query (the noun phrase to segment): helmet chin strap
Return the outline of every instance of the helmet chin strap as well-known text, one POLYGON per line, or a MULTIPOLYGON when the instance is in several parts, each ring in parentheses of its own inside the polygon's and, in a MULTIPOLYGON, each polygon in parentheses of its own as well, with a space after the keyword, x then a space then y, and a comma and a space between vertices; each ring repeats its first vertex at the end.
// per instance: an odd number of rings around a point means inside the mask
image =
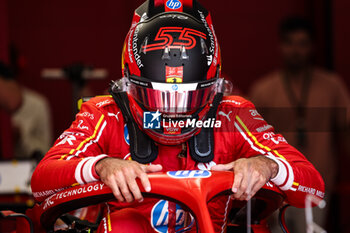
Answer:
MULTIPOLYGON (((214 158, 214 129, 212 128, 202 128, 200 132, 196 135, 189 139, 189 149, 192 159, 198 162, 206 163, 212 161, 214 158)), ((210 108, 206 118, 209 119, 211 118, 214 119, 216 118, 216 113, 223 96, 223 93, 218 93, 214 98, 211 108, 210 108)))
MULTIPOLYGON (((154 141, 144 132, 139 128, 137 123, 133 117, 130 109, 130 105, 127 92, 118 90, 118 86, 113 82, 109 90, 109 91, 122 113, 129 132, 131 158, 135 161, 145 164, 152 162, 158 157, 158 149, 154 141)), ((212 161, 214 157, 214 132, 213 128, 202 128, 199 133, 189 139, 188 143, 189 147, 190 155, 194 161, 204 163, 212 161)), ((215 120, 217 109, 223 96, 223 93, 218 93, 214 98, 213 102, 207 114, 206 119, 210 118, 215 120)))
POLYGON ((158 149, 154 142, 142 131, 139 128, 135 120, 134 119, 130 110, 128 97, 126 92, 122 91, 118 92, 113 91, 114 86, 110 87, 109 91, 122 113, 128 129, 130 141, 130 153, 133 160, 141 163, 146 164, 154 161, 157 157, 158 153, 158 149))

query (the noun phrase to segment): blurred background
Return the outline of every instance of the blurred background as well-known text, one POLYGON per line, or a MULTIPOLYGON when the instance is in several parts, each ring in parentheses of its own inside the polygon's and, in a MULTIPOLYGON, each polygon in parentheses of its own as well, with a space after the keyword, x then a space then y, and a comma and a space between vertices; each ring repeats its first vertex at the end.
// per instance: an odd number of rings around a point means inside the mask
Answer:
MULTIPOLYGON (((72 122, 76 95, 96 95, 104 93, 110 80, 121 78, 121 52, 125 36, 129 29, 134 9, 144 2, 140 0, 115 0, 93 1, 89 0, 59 1, 34 0, 30 1, 20 0, 0 0, 0 60, 11 68, 12 74, 6 80, 15 80, 21 90, 25 89, 43 100, 38 108, 48 112, 38 123, 46 124, 49 132, 42 132, 50 145, 72 122), (75 80, 75 74, 79 76, 82 65, 101 70, 100 74, 84 83, 75 80), (54 78, 45 76, 45 69, 60 69, 68 66, 68 73, 56 74, 54 78)), ((345 0, 316 0, 224 1, 200 0, 202 4, 211 11, 214 25, 221 46, 224 75, 232 81, 238 93, 249 98, 253 84, 262 77, 283 65, 280 50, 279 26, 282 20, 290 16, 300 16, 308 20, 314 28, 315 35, 314 52, 314 64, 338 75, 344 90, 350 89, 350 19, 350 2, 345 0)), ((349 174, 347 170, 350 155, 336 147, 336 183, 332 189, 332 203, 327 225, 335 232, 350 232, 349 221, 350 195, 349 174)), ((2 110, 0 120, 2 158, 11 159, 16 153, 16 137, 20 134, 14 125, 20 128, 20 123, 13 119, 13 111, 2 110)))
MULTIPOLYGON (((133 10, 141 4, 143 0, 133 0, 123 1, 107 0, 99 3, 95 1, 49 1, 0 0, 0 51, 1 59, 9 61, 9 45, 15 47, 21 57, 21 63, 23 67, 17 79, 20 83, 41 93, 47 97, 51 106, 55 139, 65 129, 69 126, 72 117, 70 113, 71 89, 70 83, 66 80, 53 80, 41 78, 41 73, 44 68, 59 68, 74 63, 79 62, 99 68, 104 68, 108 70, 108 79, 101 81, 90 81, 89 86, 94 94, 102 93, 106 88, 109 80, 121 78, 121 56, 122 46, 127 32, 130 26, 133 10)), ((215 28, 221 46, 223 59, 223 69, 230 77, 235 85, 244 93, 248 93, 251 85, 258 78, 279 66, 280 60, 278 49, 278 29, 280 21, 290 15, 299 15, 307 17, 316 27, 317 40, 316 59, 317 64, 336 71, 344 78, 348 87, 350 86, 350 71, 349 67, 350 55, 350 29, 347 25, 350 21, 349 9, 350 3, 344 0, 309 0, 271 1, 267 2, 257 1, 244 2, 240 1, 218 1, 201 0, 202 4, 211 10, 215 28)))

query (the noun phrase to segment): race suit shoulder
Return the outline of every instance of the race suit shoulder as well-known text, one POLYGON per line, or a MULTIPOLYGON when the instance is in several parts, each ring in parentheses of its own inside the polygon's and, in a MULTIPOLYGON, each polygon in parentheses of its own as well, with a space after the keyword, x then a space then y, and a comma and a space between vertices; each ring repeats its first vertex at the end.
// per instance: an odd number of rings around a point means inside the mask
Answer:
POLYGON ((250 157, 258 155, 264 155, 273 160, 279 165, 279 170, 277 176, 271 181, 283 191, 286 196, 286 201, 292 205, 298 207, 304 207, 306 194, 311 194, 323 199, 324 195, 324 183, 320 174, 309 161, 305 158, 303 154, 289 144, 283 136, 274 132, 273 126, 269 125, 258 112, 250 101, 238 96, 231 96, 229 97, 224 97, 218 111, 218 117, 222 116, 223 125, 230 125, 229 131, 234 133, 234 142, 235 153, 238 154, 238 158, 243 157, 250 157), (224 120, 232 122, 232 124, 225 124, 224 120))
POLYGON ((121 140, 125 140, 123 136, 116 133, 119 129, 124 127, 124 121, 121 112, 111 97, 96 97, 83 104, 80 111, 76 116, 76 119, 67 130, 62 133, 37 167, 32 177, 32 187, 34 198, 39 201, 44 200, 47 196, 51 195, 59 190, 79 184, 83 184, 99 180, 95 170, 94 165, 101 159, 107 156, 107 154, 111 156, 120 157, 121 150, 128 150, 122 146, 121 140), (113 140, 107 140, 113 136, 113 140))

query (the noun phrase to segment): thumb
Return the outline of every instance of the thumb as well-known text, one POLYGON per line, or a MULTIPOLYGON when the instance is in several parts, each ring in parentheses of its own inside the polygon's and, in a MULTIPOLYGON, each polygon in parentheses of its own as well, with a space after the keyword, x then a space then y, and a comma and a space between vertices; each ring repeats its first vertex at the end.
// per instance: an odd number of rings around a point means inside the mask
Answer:
POLYGON ((211 168, 212 171, 228 171, 233 170, 233 168, 234 162, 226 164, 221 164, 215 165, 212 167, 211 168))
POLYGON ((158 172, 162 171, 163 167, 162 169, 162 165, 156 164, 158 165, 152 164, 148 165, 146 165, 145 168, 145 172, 148 173, 158 172))

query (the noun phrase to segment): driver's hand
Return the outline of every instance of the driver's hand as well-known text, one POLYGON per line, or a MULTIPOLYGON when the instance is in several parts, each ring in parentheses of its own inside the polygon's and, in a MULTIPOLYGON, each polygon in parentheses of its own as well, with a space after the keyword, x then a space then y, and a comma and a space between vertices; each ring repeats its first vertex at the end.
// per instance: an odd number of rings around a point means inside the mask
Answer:
POLYGON ((234 199, 243 200, 247 200, 251 199, 259 189, 263 187, 268 181, 276 176, 278 172, 278 164, 271 159, 264 156, 255 156, 257 157, 246 158, 242 158, 230 163, 226 164, 219 164, 212 167, 211 170, 218 171, 234 171, 234 182, 232 187, 233 197, 234 199))
POLYGON ((116 199, 121 202, 131 202, 135 200, 142 202, 143 198, 139 188, 136 182, 136 178, 139 178, 146 192, 151 192, 151 186, 147 174, 153 172, 158 172, 162 170, 162 165, 144 165, 134 161, 124 160, 116 158, 106 158, 99 161, 98 162, 95 167, 97 173, 100 177, 101 181, 111 188, 116 199))

